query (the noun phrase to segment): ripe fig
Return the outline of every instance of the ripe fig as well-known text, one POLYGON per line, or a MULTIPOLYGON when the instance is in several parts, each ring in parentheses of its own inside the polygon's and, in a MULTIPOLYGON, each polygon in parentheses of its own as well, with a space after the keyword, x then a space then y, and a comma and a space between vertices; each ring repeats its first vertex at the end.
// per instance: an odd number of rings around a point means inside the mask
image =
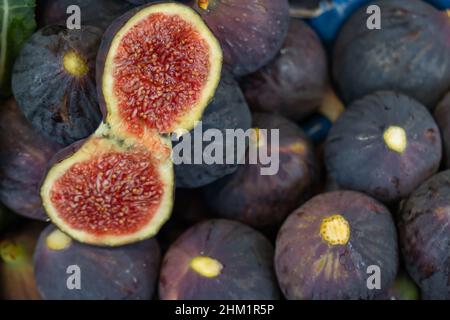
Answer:
POLYGON ((438 173, 419 186, 410 196, 402 207, 399 222, 400 242, 406 266, 408 272, 421 289, 422 299, 435 299, 446 300, 450 299, 450 252, 448 248, 450 241, 450 217, 448 213, 450 209, 450 170, 438 173))
POLYGON ((1 105, 0 112, 0 201, 4 203, 9 209, 22 216, 43 221, 48 219, 43 208, 39 194, 40 184, 45 174, 51 159, 54 155, 62 146, 44 136, 35 130, 27 120, 17 106, 15 100, 11 99, 1 105))
POLYGON ((330 174, 342 188, 355 190, 367 193, 386 203, 393 203, 409 195, 418 185, 437 171, 440 164, 442 153, 442 145, 438 127, 427 109, 421 104, 407 96, 387 91, 372 94, 352 103, 332 127, 327 139, 325 147, 325 162, 330 174))
POLYGON ((279 226, 289 213, 300 205, 310 197, 319 177, 319 169, 312 145, 301 129, 294 123, 282 117, 270 114, 256 113, 253 117, 253 126, 259 136, 250 138, 250 147, 247 152, 245 163, 238 168, 237 172, 218 181, 204 188, 205 201, 219 217, 238 220, 257 228, 268 229, 279 226), (251 163, 251 150, 256 150, 260 153, 271 155, 278 154, 278 163, 274 157, 271 165, 274 171, 264 175, 262 169, 270 166, 266 163, 262 163, 260 158, 257 163, 251 163), (279 140, 272 140, 272 130, 279 130, 279 140), (263 136, 261 129, 268 130, 263 136))
POLYGON ((437 103, 449 88, 450 78, 450 19, 444 11, 440 11, 424 1, 418 0, 379 0, 370 3, 379 7, 382 13, 382 24, 381 29, 373 30, 367 27, 367 7, 364 6, 354 13, 344 25, 335 43, 333 61, 333 76, 346 104, 379 90, 393 90, 411 96, 430 109, 434 109, 437 103))
POLYGON ((101 120, 101 113, 98 105, 95 80, 95 60, 102 33, 100 29, 88 26, 84 27, 80 30, 69 30, 63 26, 48 26, 35 33, 24 45, 14 67, 12 79, 12 89, 18 105, 35 128, 42 132, 48 137, 61 144, 67 145, 81 139, 85 138, 95 131, 101 120))
POLYGON ((142 134, 143 130, 152 129, 162 133, 170 133, 179 130, 190 130, 201 117, 205 108, 213 97, 221 76, 222 60, 222 53, 219 43, 198 14, 185 5, 170 2, 153 4, 139 7, 116 19, 108 29, 103 37, 97 60, 97 81, 100 103, 106 122, 136 135, 142 134))
POLYGON ((149 239, 136 244, 124 246, 117 248, 108 248, 94 247, 76 242, 50 224, 42 233, 34 253, 34 265, 37 288, 44 299, 65 300, 148 300, 153 298, 156 286, 160 263, 160 250, 156 239, 149 239))
POLYGON ((272 60, 280 49, 287 34, 289 23, 289 4, 287 0, 188 0, 187 3, 199 13, 220 41, 224 52, 224 62, 231 66, 234 75, 241 76, 254 72, 272 60))
POLYGON ((173 201, 173 170, 170 158, 170 141, 159 136, 143 137, 146 145, 131 137, 125 139, 121 137, 113 136, 109 128, 105 124, 87 140, 59 151, 53 160, 54 164, 48 172, 41 188, 41 196, 45 210, 52 221, 62 230, 78 241, 91 244, 115 246, 137 241, 153 236, 170 215, 173 201))
POLYGON ((262 234, 243 224, 227 220, 208 220, 194 226, 181 235, 178 239, 169 249, 163 259, 159 283, 159 295, 161 300, 246 300, 250 299, 261 300, 279 299, 279 291, 273 271, 273 248, 271 244, 262 234))
POLYGON ((315 111, 320 105, 326 93, 328 77, 327 72, 327 57, 319 38, 307 24, 301 20, 293 19, 290 24, 288 35, 278 55, 268 64, 255 73, 250 75, 242 80, 243 91, 251 108, 258 111, 277 113, 296 121, 301 121, 315 111))
POLYGON ((348 299, 374 299, 381 289, 390 287, 396 277, 398 266, 397 234, 393 220, 387 208, 379 202, 359 192, 347 191, 338 191, 318 195, 293 212, 286 220, 280 230, 276 241, 275 262, 276 272, 281 289, 287 299, 329 299, 333 300, 348 299), (378 273, 379 286, 371 289, 368 285, 370 275, 374 274, 375 268, 378 273))

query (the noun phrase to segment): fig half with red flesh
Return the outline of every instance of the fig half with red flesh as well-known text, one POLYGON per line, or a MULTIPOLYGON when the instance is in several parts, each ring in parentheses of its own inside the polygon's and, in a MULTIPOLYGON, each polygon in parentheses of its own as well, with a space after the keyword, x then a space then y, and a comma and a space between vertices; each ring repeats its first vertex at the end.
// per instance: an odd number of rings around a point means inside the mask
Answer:
POLYGON ((65 149, 58 154, 41 187, 41 197, 47 213, 53 222, 62 230, 78 241, 98 245, 114 246, 139 241, 154 235, 170 215, 173 201, 173 186, 174 182, 170 143, 166 138, 150 134, 141 141, 131 137, 125 139, 113 135, 107 125, 102 125, 93 136, 83 143, 65 149))
POLYGON ((158 3, 139 7, 116 20, 105 33, 97 59, 97 80, 100 102, 107 123, 135 135, 141 135, 146 128, 161 133, 170 133, 179 130, 190 130, 201 117, 204 110, 214 95, 220 79, 222 63, 222 53, 220 44, 198 14, 187 6, 176 3, 158 3))

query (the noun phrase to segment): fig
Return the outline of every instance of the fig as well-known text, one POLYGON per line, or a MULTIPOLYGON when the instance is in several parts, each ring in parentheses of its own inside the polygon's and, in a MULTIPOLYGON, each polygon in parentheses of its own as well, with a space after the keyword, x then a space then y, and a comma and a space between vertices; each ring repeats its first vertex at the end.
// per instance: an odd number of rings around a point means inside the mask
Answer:
POLYGON ((443 155, 445 166, 446 168, 450 168, 450 93, 447 93, 443 99, 439 103, 434 111, 434 117, 437 123, 440 130, 443 146, 444 155, 443 155))
POLYGON ((46 172, 49 163, 54 154, 63 147, 35 130, 25 117, 17 106, 14 99, 11 99, 1 105, 0 114, 0 201, 4 203, 7 207, 19 215, 38 220, 47 220, 48 218, 43 208, 39 194, 40 184, 46 172))
POLYGON ((325 147, 325 162, 330 174, 342 188, 365 192, 386 203, 393 203, 409 195, 419 184, 438 171, 442 154, 441 139, 437 125, 428 111, 422 104, 407 96, 388 91, 383 91, 372 94, 354 102, 349 107, 337 121, 329 133, 325 147))
POLYGON ((310 197, 319 177, 319 169, 312 145, 301 129, 294 123, 280 116, 270 114, 256 113, 253 116, 253 125, 256 133, 249 141, 253 148, 248 148, 245 164, 241 165, 237 172, 218 181, 204 188, 205 201, 218 217, 229 219, 238 220, 259 229, 271 229, 280 225, 286 216, 310 197), (251 161, 251 150, 258 150, 259 154, 279 154, 278 159, 272 158, 272 170, 263 175, 263 168, 268 169, 269 165, 259 160, 256 164, 251 161), (273 130, 279 130, 279 139, 274 141, 273 130), (261 129, 267 130, 265 134, 261 129))
POLYGON ((187 3, 199 13, 220 41, 224 52, 224 60, 232 69, 234 75, 239 77, 256 71, 273 59, 280 49, 287 34, 289 23, 289 4, 287 0, 188 0, 187 3))
POLYGON ((142 240, 154 236, 170 215, 173 201, 173 170, 170 158, 170 141, 158 136, 144 137, 145 144, 132 137, 125 138, 114 136, 107 125, 103 125, 89 139, 68 147, 57 153, 41 187, 41 196, 45 210, 55 225, 78 241, 89 244, 115 246, 142 240))
POLYGON ((48 26, 36 32, 24 45, 15 63, 12 78, 12 89, 18 105, 35 128, 57 142, 66 145, 87 137, 97 128, 101 120, 101 113, 98 105, 95 80, 95 61, 102 34, 100 29, 88 26, 84 27, 80 30, 69 30, 62 26, 48 26))
POLYGON ((41 297, 37 289, 35 279, 33 267, 33 255, 39 235, 46 225, 40 222, 31 222, 5 235, 0 238, 0 299, 11 300, 40 300, 41 297))
POLYGON ((275 254, 275 268, 280 287, 286 298, 291 300, 300 299, 336 300, 347 299, 372 299, 384 289, 389 288, 395 279, 398 267, 398 254, 396 229, 391 215, 387 208, 375 199, 361 193, 352 191, 337 191, 318 195, 293 212, 285 221, 277 236, 275 254), (375 274, 372 268, 378 272, 378 283, 368 278, 375 274))
POLYGON ((449 88, 450 78, 450 20, 445 12, 440 11, 421 0, 380 0, 370 3, 378 6, 382 13, 382 27, 378 30, 372 30, 367 27, 368 15, 364 7, 355 12, 339 33, 334 49, 333 64, 333 75, 344 100, 348 103, 379 90, 392 90, 409 95, 419 101, 432 110, 449 88))
POLYGON ((136 244, 124 246, 117 248, 106 248, 89 246, 75 241, 50 224, 41 234, 34 255, 34 265, 37 288, 44 299, 63 300, 148 300, 153 298, 155 291, 160 264, 160 251, 158 243, 155 239, 149 239, 136 244))
POLYGON ((270 300, 279 298, 279 291, 273 271, 273 248, 270 242, 260 233, 241 223, 227 220, 208 220, 194 226, 181 235, 164 256, 162 264, 159 285, 159 295, 161 300, 217 300, 270 300))
POLYGON ((155 130, 160 133, 169 133, 181 130, 191 130, 200 119, 204 110, 213 97, 221 76, 222 60, 222 52, 219 43, 199 15, 185 5, 170 2, 145 5, 132 10, 113 22, 103 37, 97 60, 97 81, 100 104, 107 123, 111 124, 135 135, 139 135, 146 130, 155 130))
POLYGON ((174 155, 177 155, 178 159, 174 159, 175 167, 176 186, 180 188, 195 188, 207 185, 219 179, 236 171, 238 167, 239 160, 245 156, 245 148, 234 148, 234 162, 226 162, 227 150, 233 150, 234 141, 226 140, 228 130, 240 130, 247 131, 251 126, 251 114, 244 97, 237 83, 229 72, 223 72, 223 74, 213 99, 205 110, 201 121, 194 129, 182 136, 178 141, 174 141, 174 155), (207 150, 221 150, 223 157, 217 161, 212 163, 208 162, 203 158, 207 150), (212 141, 205 141, 206 133, 215 130, 215 133, 220 134, 223 139, 212 139, 212 141), (183 150, 191 150, 189 155, 184 154, 183 150), (203 159, 204 161, 195 162, 197 158, 203 159))
POLYGON ((301 20, 291 20, 288 35, 278 55, 267 65, 242 80, 243 91, 252 109, 258 111, 278 113, 292 120, 301 121, 318 109, 324 97, 327 87, 327 57, 319 38, 307 24, 301 20))
POLYGON ((81 16, 80 14, 81 25, 92 25, 104 30, 117 18, 133 8, 134 6, 122 0, 56 0, 39 0, 37 4, 37 12, 36 14, 39 28, 50 25, 61 25, 66 26, 68 20, 73 13, 67 13, 69 7, 75 5, 79 7, 81 16))
POLYGON ((450 242, 449 217, 450 203, 450 171, 446 170, 433 176, 418 187, 405 202, 400 212, 399 226, 400 242, 405 263, 408 272, 420 288, 423 299, 439 299, 446 300, 450 299, 450 253, 448 249, 450 242))
POLYGON ((170 216, 173 201, 174 176, 171 155, 171 143, 166 134, 184 132, 193 128, 214 94, 220 78, 222 66, 222 52, 218 42, 197 13, 187 6, 175 3, 160 3, 138 7, 113 22, 104 35, 97 58, 97 81, 100 104, 104 117, 103 123, 88 139, 71 146, 58 154, 41 187, 41 195, 46 212, 57 227, 79 242, 97 245, 117 246, 138 241, 154 236, 170 216))

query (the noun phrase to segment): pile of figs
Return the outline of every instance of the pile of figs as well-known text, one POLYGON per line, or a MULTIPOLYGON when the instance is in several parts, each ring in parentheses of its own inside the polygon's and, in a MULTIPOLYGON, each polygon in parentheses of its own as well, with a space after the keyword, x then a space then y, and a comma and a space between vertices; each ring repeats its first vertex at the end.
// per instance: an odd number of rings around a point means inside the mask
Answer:
POLYGON ((0 299, 103 300, 367 300, 450 299, 450 73, 450 4, 431 0, 317 0, 185 0, 173 1, 131 0, 35 0, 36 30, 21 46, 10 72, 11 95, 0 102, 0 299), (73 28, 74 16, 81 12, 81 25, 73 28))

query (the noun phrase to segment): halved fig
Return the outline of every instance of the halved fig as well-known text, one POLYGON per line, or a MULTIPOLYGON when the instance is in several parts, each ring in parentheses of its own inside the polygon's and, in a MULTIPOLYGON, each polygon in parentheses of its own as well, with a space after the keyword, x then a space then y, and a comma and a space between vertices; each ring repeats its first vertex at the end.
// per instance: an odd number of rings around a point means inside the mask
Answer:
POLYGON ((162 133, 168 133, 180 130, 190 130, 201 117, 204 110, 213 96, 220 80, 222 61, 222 53, 220 44, 198 14, 187 6, 176 3, 158 3, 139 7, 114 21, 104 35, 97 60, 97 80, 100 103, 107 123, 114 127, 138 136, 148 129, 162 133))
POLYGON ((168 218, 171 212, 173 201, 173 188, 174 180, 172 163, 170 157, 171 152, 170 141, 157 135, 148 135, 139 140, 132 137, 124 138, 117 135, 104 123, 89 139, 65 149, 56 155, 55 163, 48 172, 41 189, 41 197, 46 211, 51 219, 59 228, 78 241, 91 244, 114 246, 139 241, 154 235, 168 218))

